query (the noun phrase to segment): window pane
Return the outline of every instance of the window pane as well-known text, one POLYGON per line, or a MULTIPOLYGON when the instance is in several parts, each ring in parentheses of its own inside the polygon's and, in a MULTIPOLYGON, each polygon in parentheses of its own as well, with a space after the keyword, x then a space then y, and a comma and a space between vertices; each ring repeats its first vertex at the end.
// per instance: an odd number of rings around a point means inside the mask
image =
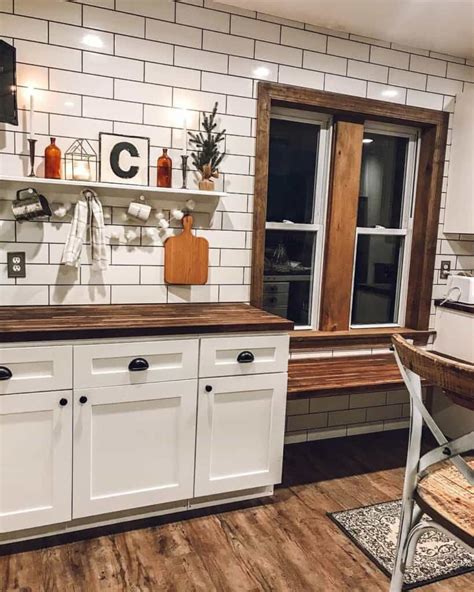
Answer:
POLYGON ((352 313, 352 324, 379 324, 396 323, 398 319, 398 291, 400 278, 399 263, 402 259, 403 237, 399 236, 367 235, 358 235, 352 313))
POLYGON ((311 306, 313 263, 313 256, 316 233, 312 232, 282 231, 266 230, 264 284, 263 309, 294 321, 296 325, 309 325, 311 321, 311 306))
POLYGON ((402 219, 402 208, 408 139, 395 136, 370 133, 364 133, 364 140, 362 158, 360 193, 357 226, 362 227, 374 227, 378 225, 388 228, 400 228, 402 219))
POLYGON ((270 127, 269 170, 267 208, 267 221, 280 222, 287 220, 297 223, 311 223, 313 216, 313 199, 315 179, 315 168, 318 144, 319 126, 311 124, 271 118, 270 127))

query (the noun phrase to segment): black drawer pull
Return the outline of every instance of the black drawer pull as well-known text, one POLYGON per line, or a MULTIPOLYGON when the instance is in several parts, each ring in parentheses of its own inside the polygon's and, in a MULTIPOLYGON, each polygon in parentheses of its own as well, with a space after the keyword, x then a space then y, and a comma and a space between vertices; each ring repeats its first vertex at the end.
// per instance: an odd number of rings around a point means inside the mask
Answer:
POLYGON ((206 392, 211 392, 213 390, 211 385, 206 385, 205 388, 206 392))
POLYGON ((136 371, 143 371, 148 369, 149 368, 149 364, 146 359, 142 358, 136 358, 129 363, 128 369, 133 372, 136 371))
POLYGON ((4 366, 0 366, 0 380, 7 380, 11 378, 12 378, 12 373, 10 369, 8 367, 4 366))
POLYGON ((82 396, 79 398, 79 402, 82 404, 83 404, 87 403, 88 399, 86 396, 82 396))
POLYGON ((60 406, 64 406, 63 407, 67 405, 68 404, 68 400, 65 398, 61 398, 59 402, 60 406))
POLYGON ((253 362, 255 358, 253 353, 249 351, 242 351, 237 357, 237 362, 240 363, 249 363, 253 362))

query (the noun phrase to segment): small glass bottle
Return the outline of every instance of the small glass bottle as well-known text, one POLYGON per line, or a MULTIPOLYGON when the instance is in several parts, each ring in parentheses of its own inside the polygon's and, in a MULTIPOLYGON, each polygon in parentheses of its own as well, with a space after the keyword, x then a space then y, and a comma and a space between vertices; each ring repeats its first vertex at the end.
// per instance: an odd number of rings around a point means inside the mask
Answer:
POLYGON ((171 158, 167 155, 168 149, 163 147, 163 154, 158 158, 157 163, 157 187, 171 187, 172 179, 172 162, 171 158))
POLYGON ((61 179, 61 151, 56 145, 56 138, 52 137, 50 139, 50 145, 46 147, 44 155, 45 157, 45 178, 56 179, 61 179))

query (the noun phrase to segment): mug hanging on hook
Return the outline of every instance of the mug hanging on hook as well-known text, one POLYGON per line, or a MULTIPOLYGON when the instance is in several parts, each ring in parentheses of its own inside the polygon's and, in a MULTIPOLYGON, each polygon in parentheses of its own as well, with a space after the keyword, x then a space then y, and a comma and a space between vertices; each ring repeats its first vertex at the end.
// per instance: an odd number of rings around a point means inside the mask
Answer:
POLYGON ((17 221, 24 221, 33 220, 39 218, 43 218, 46 216, 51 216, 52 214, 48 201, 45 196, 38 193, 35 189, 30 187, 16 191, 16 200, 12 202, 12 211, 14 216, 17 221))
POLYGON ((150 215, 151 211, 151 206, 145 203, 145 197, 142 195, 139 196, 139 202, 132 202, 130 203, 127 211, 128 215, 139 220, 143 222, 147 221, 150 215))

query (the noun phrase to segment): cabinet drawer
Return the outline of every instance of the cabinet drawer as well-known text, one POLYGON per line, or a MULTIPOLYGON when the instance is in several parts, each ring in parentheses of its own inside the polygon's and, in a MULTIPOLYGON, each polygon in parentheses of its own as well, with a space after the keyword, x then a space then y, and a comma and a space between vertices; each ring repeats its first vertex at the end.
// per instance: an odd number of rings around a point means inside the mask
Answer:
POLYGON ((258 336, 249 336, 222 338, 203 338, 201 342, 200 363, 200 377, 234 376, 287 371, 289 351, 289 335, 260 335, 258 336))
POLYGON ((0 364, 2 377, 11 373, 11 377, 0 380, 0 395, 31 392, 70 389, 72 385, 72 348, 68 346, 48 346, 44 347, 30 347, 0 348, 0 364))
POLYGON ((197 377, 198 340, 187 340, 183 339, 151 342, 115 343, 79 346, 74 347, 74 388, 108 386, 136 384, 169 380, 183 380, 197 377))

